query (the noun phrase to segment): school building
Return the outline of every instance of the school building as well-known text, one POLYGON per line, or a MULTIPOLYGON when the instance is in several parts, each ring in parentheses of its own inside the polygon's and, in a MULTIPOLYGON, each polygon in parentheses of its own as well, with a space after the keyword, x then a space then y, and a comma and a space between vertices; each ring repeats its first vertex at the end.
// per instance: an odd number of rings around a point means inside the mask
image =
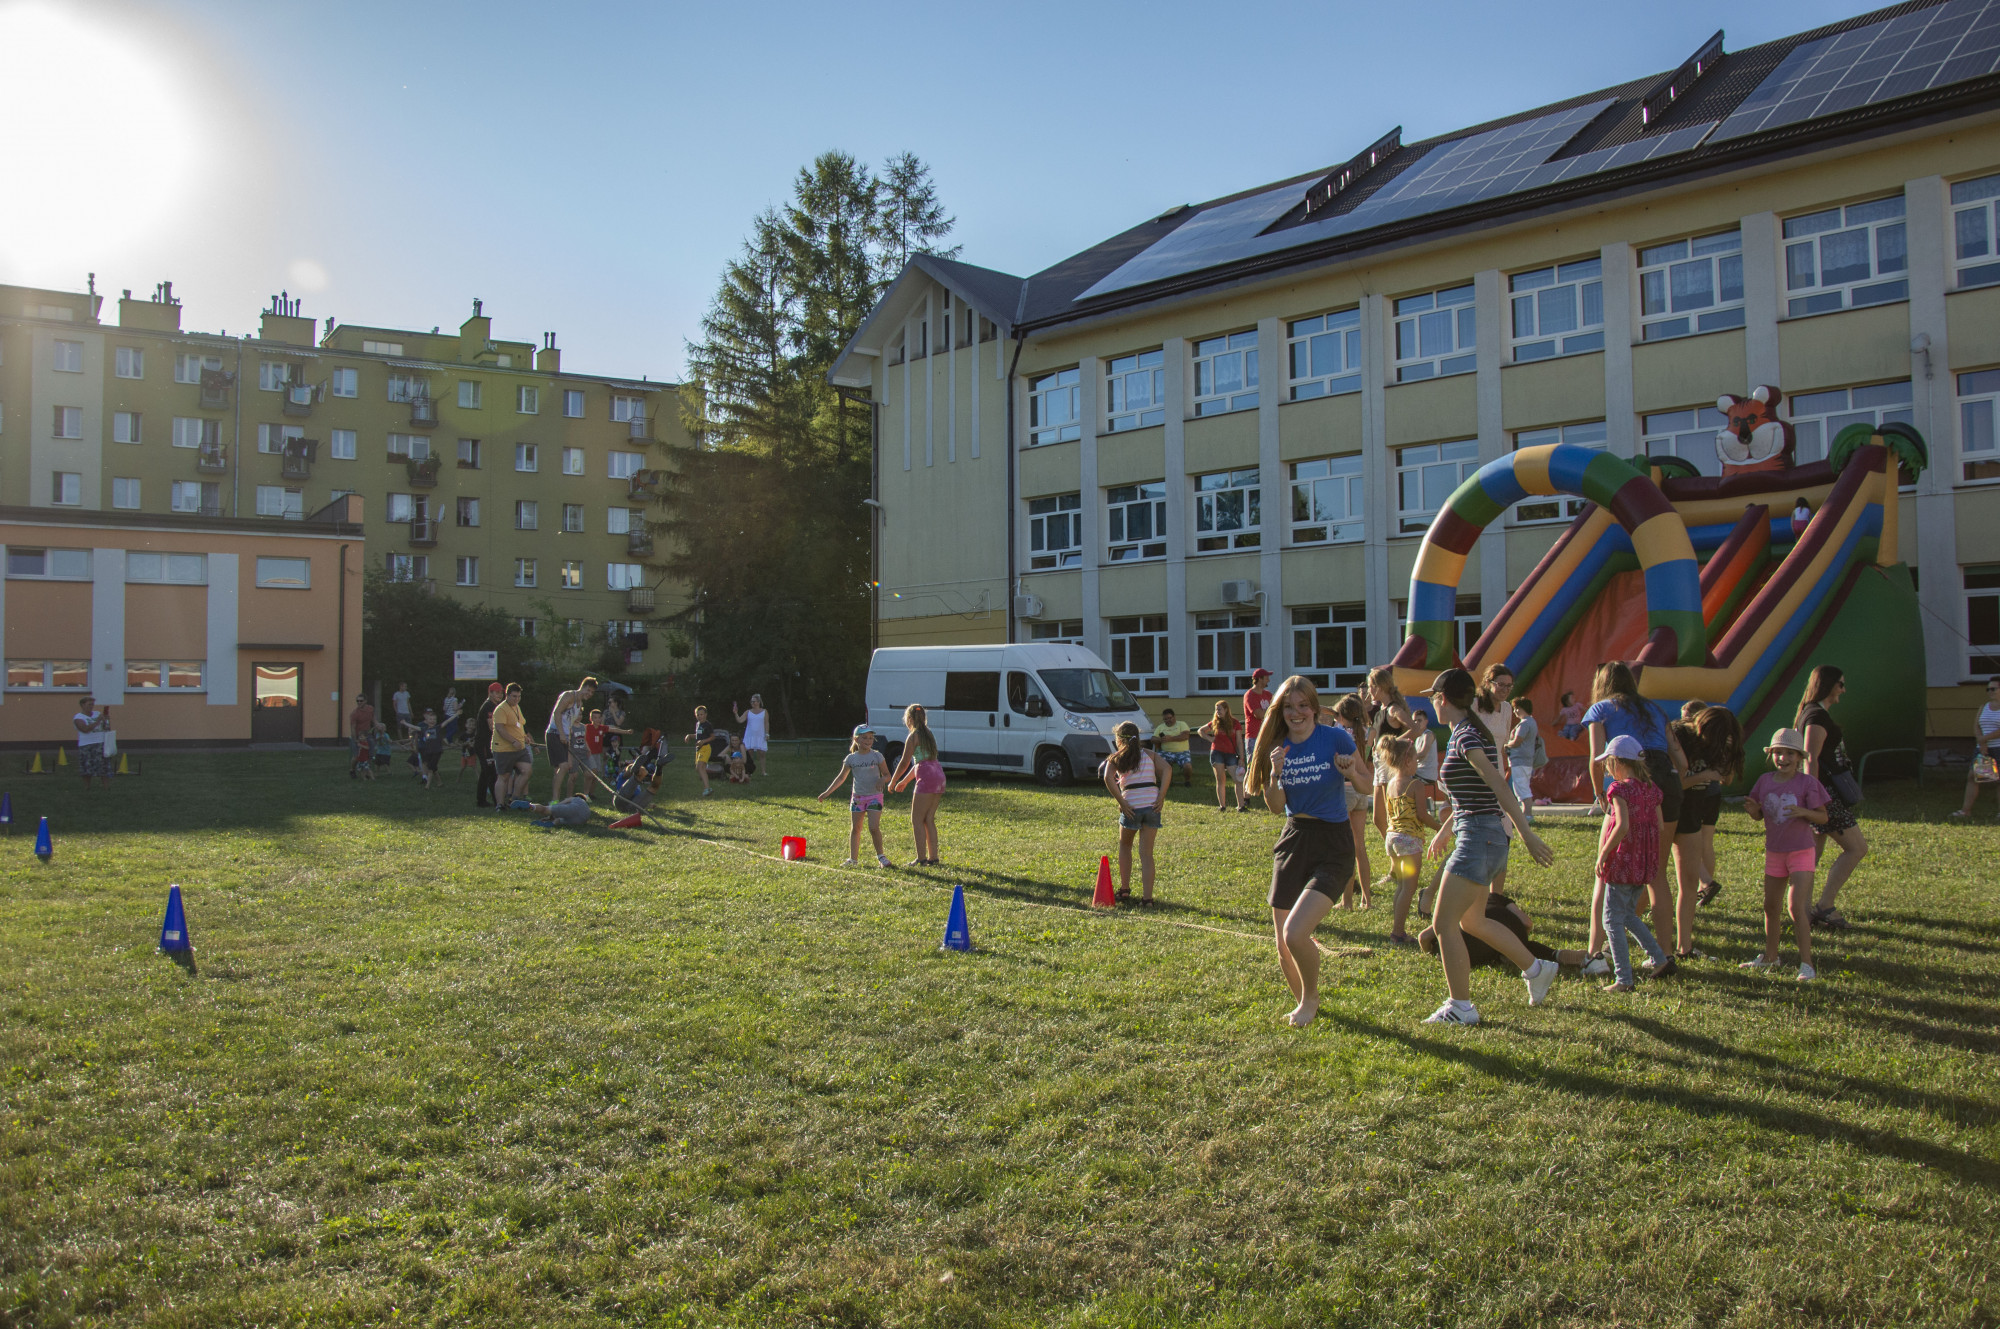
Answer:
MULTIPOLYGON (((1901 4, 1737 52, 1720 32, 1691 51, 1661 50, 1663 72, 1416 143, 1386 125, 1352 125, 1339 163, 1162 214, 1027 277, 921 255, 897 278, 831 372, 876 405, 880 645, 1077 641, 1096 651, 1153 712, 1172 704, 1186 717, 1244 689, 1258 665, 1346 689, 1397 649, 1416 549, 1444 499, 1481 465, 1522 447, 1560 441, 1632 457, 1673 455, 1715 475, 1719 395, 1780 386, 1801 462, 1818 459, 1844 425, 1911 421, 1927 439, 1932 465, 1901 494, 1900 553, 1918 577, 1934 734, 1966 735, 1981 693, 1970 685, 2000 666, 2000 0, 1901 4)), ((1536 499, 1488 525, 1469 560, 1456 609, 1463 650, 1579 510, 1576 500, 1536 499)), ((1850 683, 1866 688, 1866 661, 1850 661, 1850 683)))

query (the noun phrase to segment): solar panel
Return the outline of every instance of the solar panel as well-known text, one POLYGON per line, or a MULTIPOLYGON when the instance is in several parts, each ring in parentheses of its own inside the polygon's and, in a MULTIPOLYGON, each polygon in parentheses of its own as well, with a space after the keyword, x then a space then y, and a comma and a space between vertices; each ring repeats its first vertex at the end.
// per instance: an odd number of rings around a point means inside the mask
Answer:
POLYGON ((1990 74, 2000 67, 2000 0, 1950 0, 1944 4, 1802 44, 1790 52, 1722 123, 1714 138, 1719 141, 1882 102, 1990 74))

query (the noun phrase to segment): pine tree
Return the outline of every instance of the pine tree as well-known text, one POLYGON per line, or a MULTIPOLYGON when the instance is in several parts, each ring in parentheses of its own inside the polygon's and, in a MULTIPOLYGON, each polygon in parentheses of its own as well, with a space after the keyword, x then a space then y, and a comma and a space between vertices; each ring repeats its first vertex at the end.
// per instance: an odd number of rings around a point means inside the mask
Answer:
POLYGON ((961 251, 957 245, 945 250, 935 243, 948 235, 956 221, 945 213, 927 165, 908 151, 889 158, 880 181, 876 226, 879 278, 885 283, 900 273, 913 253, 923 253, 952 259, 961 251))

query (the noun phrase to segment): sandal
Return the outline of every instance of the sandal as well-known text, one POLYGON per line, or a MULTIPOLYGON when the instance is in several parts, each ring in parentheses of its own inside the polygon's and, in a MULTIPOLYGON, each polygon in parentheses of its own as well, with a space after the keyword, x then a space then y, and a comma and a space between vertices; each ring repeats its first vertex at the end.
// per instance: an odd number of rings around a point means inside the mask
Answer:
POLYGON ((1116 897, 1120 903, 1128 903, 1132 900, 1131 892, 1129 887, 1122 887, 1116 893, 1116 897))
POLYGON ((1689 960, 1705 960, 1710 958, 1696 947, 1676 953, 1675 959, 1684 961, 1689 960))
POLYGON ((1722 884, 1718 881, 1703 883, 1697 891, 1696 900, 1697 907, 1706 907, 1722 892, 1722 884))
POLYGON ((1810 920, 1813 927, 1833 930, 1846 930, 1850 923, 1833 906, 1816 906, 1811 911, 1810 920))

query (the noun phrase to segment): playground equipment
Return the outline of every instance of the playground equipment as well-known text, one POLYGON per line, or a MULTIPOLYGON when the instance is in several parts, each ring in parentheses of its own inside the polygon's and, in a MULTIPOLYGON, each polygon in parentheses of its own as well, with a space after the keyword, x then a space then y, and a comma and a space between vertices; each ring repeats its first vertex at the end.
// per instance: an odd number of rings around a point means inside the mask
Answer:
POLYGON ((1704 477, 1680 457, 1625 459, 1573 445, 1534 446, 1487 464, 1455 491, 1427 531, 1411 577, 1409 634, 1393 661, 1399 688, 1419 695, 1443 669, 1461 664, 1476 673, 1499 661, 1515 673, 1515 695, 1532 697, 1551 760, 1534 778, 1537 796, 1588 800, 1587 740, 1562 737, 1557 718, 1564 691, 1588 702, 1592 675, 1601 661, 1630 662, 1642 694, 1675 710, 1689 698, 1730 707, 1742 721, 1754 775, 1767 734, 1788 724, 1810 668, 1828 662, 1848 670, 1851 692, 1840 713, 1851 757, 1881 748, 1921 749, 1926 695, 1921 625, 1914 584, 1897 551, 1898 485, 1928 464, 1925 442, 1908 424, 1850 425, 1836 436, 1825 460, 1794 466, 1790 425, 1775 416, 1782 392, 1762 387, 1750 397, 1720 401, 1730 422, 1717 441, 1723 474, 1704 477), (1454 603, 1468 556, 1487 524, 1527 497, 1558 494, 1588 502, 1460 661, 1454 650, 1454 603))

